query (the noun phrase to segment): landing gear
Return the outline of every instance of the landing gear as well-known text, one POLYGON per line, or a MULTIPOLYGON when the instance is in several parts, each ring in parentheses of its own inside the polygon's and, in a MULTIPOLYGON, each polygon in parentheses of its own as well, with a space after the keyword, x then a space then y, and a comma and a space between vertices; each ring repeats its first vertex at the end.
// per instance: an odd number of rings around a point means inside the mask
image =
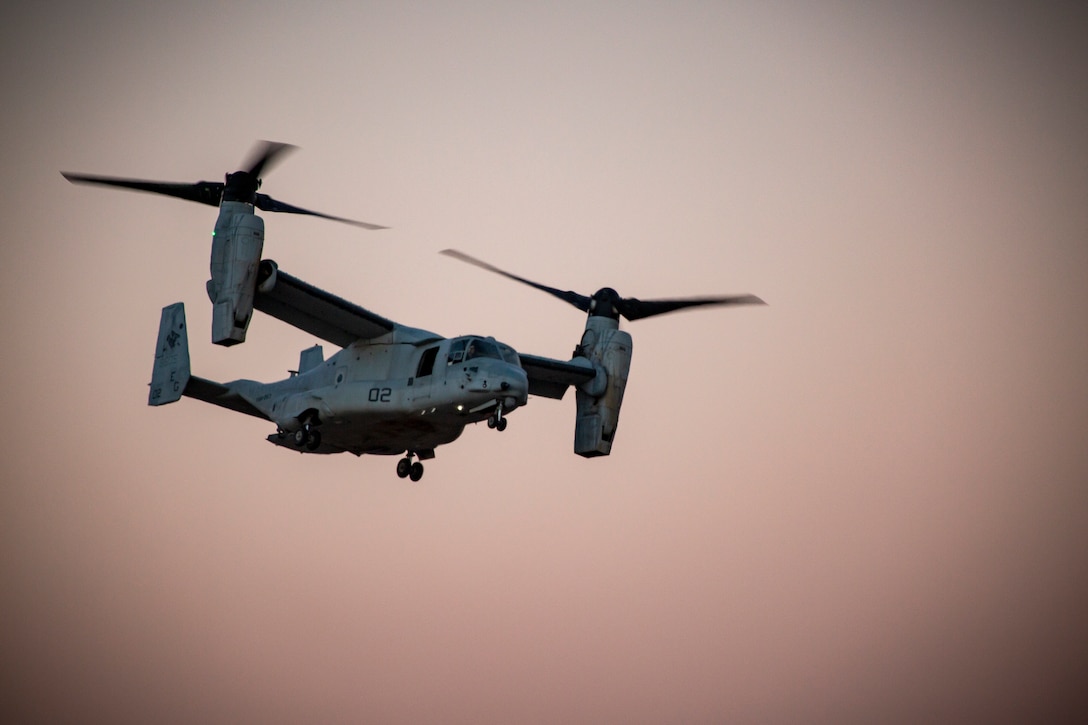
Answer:
POLYGON ((501 404, 498 404, 493 415, 487 419, 487 424, 489 428, 496 429, 501 432, 505 430, 507 426, 507 421, 503 414, 503 408, 501 404))
POLYGON ((312 424, 307 423, 293 434, 293 439, 297 447, 306 449, 312 451, 316 450, 321 444, 321 434, 312 424))
POLYGON ((397 463, 396 471, 399 478, 409 478, 414 482, 418 482, 422 477, 424 472, 424 468, 421 462, 417 461, 413 462, 412 457, 413 453, 409 452, 406 456, 397 463))

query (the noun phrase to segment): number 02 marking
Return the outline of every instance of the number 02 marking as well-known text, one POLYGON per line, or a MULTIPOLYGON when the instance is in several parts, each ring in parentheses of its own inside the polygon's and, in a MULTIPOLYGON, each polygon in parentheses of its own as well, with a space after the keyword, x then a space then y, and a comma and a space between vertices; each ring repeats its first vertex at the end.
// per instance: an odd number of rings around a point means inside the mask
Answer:
POLYGON ((377 402, 386 403, 390 402, 391 394, 391 388, 371 388, 368 392, 368 398, 369 402, 377 402))

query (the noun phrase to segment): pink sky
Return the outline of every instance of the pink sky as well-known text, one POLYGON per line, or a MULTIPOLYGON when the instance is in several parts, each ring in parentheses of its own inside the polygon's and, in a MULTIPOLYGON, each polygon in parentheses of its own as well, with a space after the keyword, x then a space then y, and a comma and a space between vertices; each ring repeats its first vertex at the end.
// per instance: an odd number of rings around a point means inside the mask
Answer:
POLYGON ((69 10, 0 10, 3 190, 0 200, 4 415, 0 428, 0 713, 5 721, 478 723, 483 722, 1081 722, 1088 712, 1088 440, 1088 14, 1065 4, 964 3, 922 11, 852 3, 388 4, 310 3, 73 4, 69 10), (213 348, 205 283, 214 209, 168 199, 68 185, 59 170, 196 182, 235 170, 257 138, 302 146, 266 177, 264 191, 294 204, 392 226, 382 233, 268 214, 265 253, 289 272, 397 321, 447 334, 488 333, 524 352, 564 358, 582 334, 581 314, 545 296, 437 255, 452 246, 544 283, 589 293, 606 284, 638 297, 752 292, 770 306, 684 313, 631 324, 635 355, 613 456, 587 461, 571 454, 575 402, 532 399, 502 435, 477 425, 432 460, 418 485, 396 479, 393 458, 304 457, 266 444, 270 425, 190 400, 156 410, 145 405, 160 308, 178 300, 188 305, 194 373, 218 380, 281 378, 315 340, 272 319, 257 318, 243 347, 213 348))

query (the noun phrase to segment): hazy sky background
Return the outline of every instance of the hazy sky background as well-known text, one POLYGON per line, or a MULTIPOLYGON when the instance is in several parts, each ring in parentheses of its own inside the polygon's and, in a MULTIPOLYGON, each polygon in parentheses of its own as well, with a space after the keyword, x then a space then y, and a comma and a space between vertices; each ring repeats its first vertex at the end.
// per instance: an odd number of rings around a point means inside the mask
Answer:
POLYGON ((0 704, 5 721, 474 723, 479 722, 1080 722, 1088 711, 1088 18, 1079 3, 480 3, 238 2, 9 4, 0 13, 0 327, 1 335, 0 704), (589 293, 606 284, 634 297, 754 292, 770 306, 671 315, 628 325, 636 350, 616 444, 609 459, 573 456, 574 401, 531 400, 502 435, 478 425, 432 460, 418 485, 396 479, 393 457, 302 456, 265 443, 271 425, 191 400, 155 410, 145 406, 160 308, 179 300, 188 305, 194 373, 215 379, 279 379, 314 338, 260 316, 243 347, 212 347, 205 284, 214 209, 170 199, 67 184, 60 170, 183 181, 216 180, 238 168, 258 138, 301 146, 266 176, 264 190, 282 201, 394 227, 374 233, 312 219, 267 214, 266 254, 289 272, 395 320, 445 334, 489 333, 525 352, 565 358, 581 335, 583 315, 559 302, 436 254, 451 246, 556 287, 589 293))

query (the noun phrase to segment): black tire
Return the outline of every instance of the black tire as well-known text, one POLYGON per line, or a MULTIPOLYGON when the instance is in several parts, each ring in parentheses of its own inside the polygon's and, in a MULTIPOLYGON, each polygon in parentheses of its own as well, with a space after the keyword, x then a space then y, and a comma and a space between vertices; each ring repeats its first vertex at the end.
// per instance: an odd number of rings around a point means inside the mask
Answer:
POLYGON ((422 478, 424 471, 423 465, 417 461, 411 465, 409 474, 410 478, 413 482, 418 482, 422 478))
POLYGON ((316 430, 309 431, 308 439, 306 442, 306 448, 311 451, 315 450, 321 445, 321 436, 320 432, 316 430))
POLYGON ((501 418, 497 423, 496 427, 499 432, 504 431, 507 427, 508 422, 506 418, 501 418))
POLYGON ((293 439, 297 447, 301 447, 305 446, 309 438, 307 431, 302 427, 293 434, 293 439))
POLYGON ((409 458, 403 458, 397 463, 396 471, 399 478, 407 478, 410 474, 412 463, 409 458))

